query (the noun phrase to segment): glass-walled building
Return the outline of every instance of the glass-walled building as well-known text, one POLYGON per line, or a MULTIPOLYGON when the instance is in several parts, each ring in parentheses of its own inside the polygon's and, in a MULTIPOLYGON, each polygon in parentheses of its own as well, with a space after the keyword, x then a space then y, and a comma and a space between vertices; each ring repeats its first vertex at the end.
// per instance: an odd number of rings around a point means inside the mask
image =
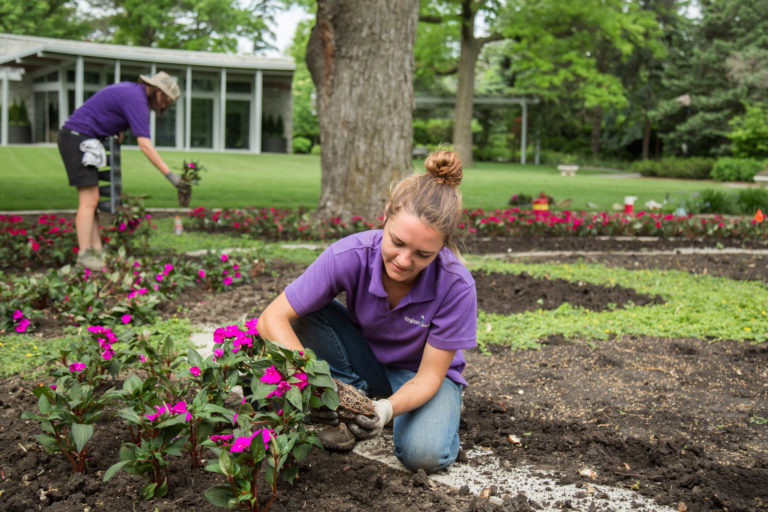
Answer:
MULTIPOLYGON (((163 70, 176 79, 182 95, 160 118, 152 114, 152 141, 158 148, 227 150, 262 153, 264 138, 277 136, 286 140, 285 150, 289 151, 292 113, 291 86, 295 66, 292 58, 229 54, 123 46, 4 34, 0 33, 0 145, 19 143, 55 143, 59 128, 71 113, 87 99, 105 86, 122 81, 137 81, 140 75, 150 75, 163 70), (280 119, 280 123, 270 123, 270 134, 261 128, 264 119, 280 119), (26 124, 19 117, 19 106, 23 104, 27 118, 26 124), (273 133, 276 124, 282 127, 283 134, 273 133)), ((135 144, 135 139, 127 132, 124 144, 135 144)))

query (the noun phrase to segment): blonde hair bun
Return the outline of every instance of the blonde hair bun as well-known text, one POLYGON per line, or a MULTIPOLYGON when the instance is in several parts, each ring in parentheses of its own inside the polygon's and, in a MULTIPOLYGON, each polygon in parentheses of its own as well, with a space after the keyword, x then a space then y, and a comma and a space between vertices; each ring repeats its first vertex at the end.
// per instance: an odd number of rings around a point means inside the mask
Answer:
POLYGON ((428 173, 437 181, 450 186, 456 188, 460 185, 463 175, 462 164, 457 154, 451 151, 436 151, 427 156, 425 163, 425 167, 428 173))

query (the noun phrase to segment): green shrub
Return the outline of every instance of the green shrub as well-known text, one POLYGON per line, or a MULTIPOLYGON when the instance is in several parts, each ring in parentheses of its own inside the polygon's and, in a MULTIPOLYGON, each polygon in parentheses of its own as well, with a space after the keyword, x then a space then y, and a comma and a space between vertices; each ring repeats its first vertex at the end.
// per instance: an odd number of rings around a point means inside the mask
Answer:
POLYGON ((745 112, 743 115, 734 117, 729 123, 731 130, 727 135, 732 141, 732 151, 735 157, 759 158, 768 156, 768 108, 762 103, 758 103, 751 105, 745 103, 745 112))
POLYGON ((453 120, 449 119, 414 119, 413 124, 413 136, 415 145, 437 145, 452 140, 453 124, 453 120))
POLYGON ((712 178, 719 181, 753 181, 754 176, 764 167, 763 163, 756 159, 748 158, 742 158, 724 157, 718 159, 712 169, 711 174, 712 178))
POLYGON ((687 211, 692 214, 705 213, 732 214, 737 213, 737 210, 734 195, 726 192, 710 189, 706 189, 699 193, 694 193, 685 201, 684 205, 687 211))
POLYGON ((315 144, 317 145, 312 146, 310 153, 313 155, 320 155, 321 153, 321 147, 319 144, 315 144))
POLYGON ((765 213, 768 213, 768 188, 751 188, 749 189, 740 189, 736 198, 736 204, 740 213, 750 215, 756 213, 759 208, 765 213))
POLYGON ((298 136, 293 138, 293 153, 309 153, 312 148, 312 144, 311 140, 305 137, 298 136))
POLYGON ((635 172, 647 177, 662 177, 682 179, 709 179, 712 168, 715 162, 713 158, 697 157, 690 158, 664 158, 656 161, 652 160, 638 161, 632 163, 629 168, 630 171, 635 172))
POLYGON ((505 134, 492 134, 487 144, 483 146, 477 146, 472 149, 475 160, 482 161, 507 162, 513 160, 515 153, 514 148, 505 134))

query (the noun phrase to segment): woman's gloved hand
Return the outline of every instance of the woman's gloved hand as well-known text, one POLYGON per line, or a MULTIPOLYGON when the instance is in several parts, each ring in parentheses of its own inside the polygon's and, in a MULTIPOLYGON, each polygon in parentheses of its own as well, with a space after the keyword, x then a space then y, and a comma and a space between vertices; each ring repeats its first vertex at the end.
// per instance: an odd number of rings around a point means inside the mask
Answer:
POLYGON ((178 188, 182 183, 182 181, 181 177, 177 174, 171 171, 169 171, 165 176, 174 186, 178 188))
POLYGON ((376 436, 380 434, 383 428, 393 417, 393 409, 391 404, 386 398, 374 401, 375 415, 371 417, 359 414, 355 416, 355 422, 348 424, 348 428, 358 440, 368 439, 376 436))

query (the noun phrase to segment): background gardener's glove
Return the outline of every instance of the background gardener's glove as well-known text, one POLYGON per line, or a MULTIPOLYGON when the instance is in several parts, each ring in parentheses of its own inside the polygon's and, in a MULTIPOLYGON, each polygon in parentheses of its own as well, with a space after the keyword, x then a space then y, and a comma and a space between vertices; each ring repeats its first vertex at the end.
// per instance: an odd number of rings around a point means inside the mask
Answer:
POLYGON ((380 434, 383 427, 393 418, 393 409, 391 403, 386 399, 382 399, 374 401, 375 415, 372 417, 358 414, 355 418, 355 423, 351 423, 347 426, 357 440, 369 439, 380 434))
POLYGON ((183 183, 181 177, 177 174, 171 171, 170 171, 164 176, 177 188, 183 183))

